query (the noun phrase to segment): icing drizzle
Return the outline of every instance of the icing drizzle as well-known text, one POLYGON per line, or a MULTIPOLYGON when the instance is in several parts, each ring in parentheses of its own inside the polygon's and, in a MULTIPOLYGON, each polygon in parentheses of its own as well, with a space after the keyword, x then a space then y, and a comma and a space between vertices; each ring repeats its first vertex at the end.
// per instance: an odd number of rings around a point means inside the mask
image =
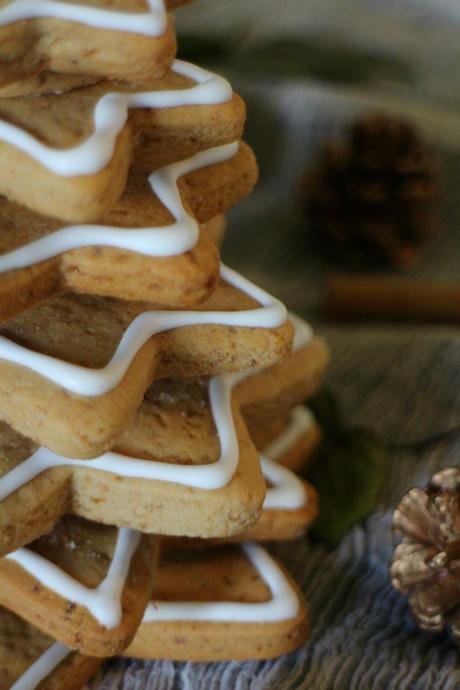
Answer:
POLYGON ((171 602, 155 600, 148 605, 144 615, 143 624, 154 623, 165 621, 260 622, 271 622, 293 618, 298 614, 300 606, 298 596, 281 569, 267 551, 259 545, 254 543, 246 543, 241 546, 245 554, 269 588, 273 597, 268 602, 246 603, 228 601, 216 602, 171 602))
POLYGON ((34 690, 49 674, 55 670, 64 659, 72 653, 71 649, 59 643, 54 643, 35 661, 15 683, 11 686, 10 690, 34 690))
POLYGON ((167 18, 165 5, 163 0, 147 0, 150 11, 141 13, 125 12, 96 8, 78 3, 69 3, 56 0, 13 0, 0 10, 0 25, 6 25, 17 21, 35 18, 52 18, 75 22, 96 28, 133 33, 154 37, 160 36, 165 32, 167 18))
POLYGON ((184 175, 201 168, 223 162, 234 156, 238 149, 238 142, 230 144, 209 149, 184 160, 155 171, 149 178, 150 187, 174 217, 174 222, 168 226, 137 228, 122 228, 114 226, 94 225, 78 225, 68 226, 4 254, 0 255, 0 273, 30 266, 75 249, 92 246, 108 246, 126 250, 149 256, 166 257, 182 254, 194 248, 199 237, 199 225, 193 216, 183 207, 176 181, 184 175))
MULTIPOLYGON (((151 481, 168 481, 200 489, 211 490, 224 487, 230 482, 237 468, 239 457, 238 441, 233 418, 231 403, 231 397, 234 386, 244 378, 253 375, 253 371, 214 377, 209 380, 209 395, 211 411, 220 443, 220 457, 216 462, 205 465, 178 465, 129 457, 113 452, 109 452, 93 460, 70 459, 56 454, 45 448, 40 448, 32 455, 0 478, 0 502, 49 468, 64 466, 88 468, 127 477, 140 478, 151 481)), ((269 456, 263 462, 263 470, 267 469, 268 478, 275 486, 267 492, 267 507, 293 509, 299 505, 299 489, 286 468, 276 468, 269 459, 275 460, 308 429, 305 417, 302 424, 298 424, 296 418, 299 413, 294 412, 294 422, 281 434, 282 440, 276 448, 276 441, 265 449, 265 455, 269 456)), ((304 491, 304 498, 303 506, 306 500, 306 495, 304 491)))
MULTIPOLYGON (((152 190, 174 217, 175 222, 169 226, 150 228, 123 228, 90 224, 68 226, 35 241, 0 256, 0 273, 32 265, 71 250, 86 246, 110 246, 158 257, 178 255, 192 249, 197 242, 199 230, 197 222, 184 208, 177 186, 177 180, 182 176, 206 166, 225 161, 235 155, 238 149, 238 142, 213 148, 198 153, 188 159, 174 163, 156 171, 148 178, 152 190)), ((111 112, 106 112, 107 126, 101 129, 100 117, 96 122, 94 134, 79 148, 69 151, 57 151, 56 155, 60 156, 66 165, 73 159, 74 170, 83 170, 75 166, 75 160, 84 159, 85 164, 96 161, 96 165, 102 167, 104 159, 100 151, 112 152, 116 136, 126 120, 128 104, 132 107, 173 107, 177 105, 195 105, 227 102, 232 96, 231 86, 225 79, 189 63, 175 60, 172 70, 197 82, 195 86, 182 90, 130 94, 131 101, 124 103, 123 94, 108 94, 102 98, 110 97, 103 109, 110 107, 111 112)), ((11 139, 13 125, 0 121, 0 137, 18 146, 18 133, 11 139)), ((105 101, 101 100, 96 108, 103 108, 105 101)), ((27 152, 30 142, 23 140, 27 152)), ((24 137, 30 136, 23 132, 24 137)))
MULTIPOLYGON (((193 171, 228 160, 236 154, 238 147, 237 142, 202 151, 186 159, 161 168, 150 175, 149 182, 152 191, 175 218, 169 226, 138 228, 125 228, 92 224, 67 226, 46 236, 0 256, 0 273, 32 265, 71 250, 87 246, 110 246, 156 257, 175 256, 191 250, 197 244, 199 227, 195 219, 183 206, 177 184, 179 178, 193 171)), ((84 165, 93 164, 99 169, 103 167, 105 156, 111 157, 116 136, 126 120, 128 107, 149 107, 164 108, 182 105, 198 105, 223 103, 232 98, 231 85, 223 78, 189 63, 176 60, 172 67, 172 71, 194 80, 197 84, 186 89, 130 94, 107 94, 98 103, 95 113, 95 133, 80 146, 69 151, 55 150, 56 156, 66 165, 74 166, 72 174, 83 174, 80 158, 84 165), (101 117, 96 117, 98 109, 103 112, 107 124, 102 128, 101 117)), ((25 151, 29 153, 30 135, 0 120, 0 137, 20 148, 19 142, 23 141, 25 151)), ((39 161, 45 165, 45 159, 50 160, 42 144, 33 138, 45 158, 39 161)), ((35 143, 31 150, 35 151, 35 143)))
POLYGON ((107 365, 99 369, 93 369, 70 363, 26 348, 0 335, 0 358, 16 364, 24 366, 71 392, 80 395, 95 396, 104 394, 116 387, 123 378, 138 351, 152 336, 171 329, 194 325, 216 324, 235 327, 274 328, 286 322, 286 309, 281 302, 236 272, 221 264, 221 278, 233 286, 244 292, 263 306, 257 308, 233 312, 211 311, 148 311, 137 316, 124 333, 113 356, 107 365))
POLYGON ((304 507, 307 502, 307 495, 303 483, 292 471, 270 459, 261 455, 260 458, 264 476, 272 485, 267 490, 263 506, 263 510, 273 510, 277 509, 288 510, 295 510, 304 507))
MULTIPOLYGON (((115 474, 122 477, 138 478, 150 481, 167 481, 204 490, 213 490, 225 487, 232 479, 237 468, 239 457, 238 441, 231 408, 231 397, 232 387, 230 377, 214 377, 210 382, 211 408, 220 442, 221 452, 219 459, 214 463, 203 465, 179 465, 130 457, 113 452, 109 452, 93 460, 72 459, 60 456, 45 448, 40 448, 29 458, 0 478, 0 502, 45 471, 54 467, 80 467, 115 474)), ((265 477, 273 486, 268 489, 264 505, 266 509, 282 508, 287 509, 295 509, 306 504, 306 496, 301 481, 297 479, 296 475, 267 457, 261 456, 262 468, 265 477)))
MULTIPOLYGON (((93 113, 94 131, 84 142, 72 148, 60 149, 49 146, 19 127, 2 120, 0 122, 0 138, 33 158, 53 173, 63 177, 89 175, 97 173, 107 165, 113 156, 116 139, 126 122, 129 108, 169 108, 193 105, 208 105, 225 103, 232 98, 232 89, 227 80, 187 62, 175 60, 170 70, 197 82, 194 86, 183 89, 132 93, 114 92, 105 94, 97 103, 93 113)), ((41 4, 34 0, 30 0, 35 4, 41 4)))
POLYGON ((264 455, 274 460, 278 460, 285 453, 311 429, 314 424, 314 418, 312 412, 303 405, 299 405, 292 409, 287 425, 278 436, 269 443, 264 449, 264 455))
POLYGON ((86 608, 95 619, 108 630, 118 626, 122 618, 121 596, 128 574, 132 558, 140 542, 140 532, 124 528, 119 530, 114 554, 105 579, 95 588, 88 588, 70 576, 57 566, 39 554, 27 548, 21 548, 9 554, 4 558, 14 561, 38 580, 49 589, 55 592, 60 596, 86 608))

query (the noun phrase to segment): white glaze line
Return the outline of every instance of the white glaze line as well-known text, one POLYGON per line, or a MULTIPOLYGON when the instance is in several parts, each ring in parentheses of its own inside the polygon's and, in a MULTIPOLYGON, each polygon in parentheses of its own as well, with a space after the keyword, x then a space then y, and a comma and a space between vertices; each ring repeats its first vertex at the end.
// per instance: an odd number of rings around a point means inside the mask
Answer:
POLYGON ((315 422, 313 415, 310 410, 303 405, 299 405, 292 409, 287 425, 276 438, 271 441, 263 450, 263 454, 273 460, 277 461, 288 451, 307 433, 312 429, 315 422))
POLYGON ((109 363, 100 369, 93 369, 73 364, 26 348, 0 335, 0 358, 18 365, 24 366, 72 393, 88 396, 96 396, 104 394, 116 387, 124 377, 133 359, 144 344, 154 335, 176 328, 194 325, 221 325, 237 327, 262 328, 275 328, 286 322, 286 309, 281 302, 231 269, 221 264, 221 278, 228 283, 250 296, 263 306, 257 308, 241 311, 226 312, 218 311, 151 311, 145 312, 136 317, 124 333, 116 350, 109 363))
POLYGON ((171 602, 154 600, 147 606, 142 625, 167 621, 254 622, 272 622, 294 618, 299 612, 300 605, 298 596, 281 569, 268 552, 259 545, 254 543, 246 543, 241 546, 248 559, 269 588, 272 596, 269 601, 256 603, 244 603, 227 601, 217 602, 171 602))
POLYGON ((274 510, 278 509, 287 510, 296 510, 306 506, 308 499, 306 491, 302 482, 292 471, 287 468, 277 464, 275 461, 260 455, 262 469, 265 479, 273 485, 267 490, 263 506, 263 510, 274 510))
POLYGON ((239 459, 239 447, 231 407, 232 375, 211 378, 209 386, 210 405, 220 443, 220 456, 217 462, 204 465, 180 465, 125 456, 114 452, 109 452, 93 460, 70 459, 56 454, 45 448, 40 448, 29 458, 0 478, 0 502, 49 468, 62 466, 85 468, 114 474, 118 476, 144 479, 148 481, 168 481, 200 489, 209 490, 217 489, 227 485, 235 473, 239 459))
POLYGON ((132 558, 140 542, 140 533, 130 529, 119 529, 115 551, 106 576, 102 582, 95 588, 86 587, 66 573, 57 566, 39 554, 27 548, 21 548, 5 557, 10 560, 14 561, 46 587, 71 602, 85 607, 94 618, 107 629, 111 629, 120 624, 122 616, 121 597, 129 571, 132 558))
MULTIPOLYGON (((0 502, 20 488, 48 469, 63 466, 86 468, 111 473, 124 477, 140 478, 149 481, 169 481, 200 489, 211 490, 224 487, 230 482, 236 470, 239 460, 238 441, 231 406, 231 396, 234 386, 246 377, 251 376, 254 371, 239 373, 213 377, 209 383, 209 391, 210 407, 220 444, 220 456, 217 462, 206 465, 179 465, 128 457, 111 451, 93 460, 70 459, 56 454, 45 448, 39 448, 34 454, 0 478, 0 502)), ((284 507, 288 508, 292 497, 287 497, 284 507)))
POLYGON ((194 248, 199 238, 199 226, 196 220, 183 206, 177 184, 179 178, 204 167, 221 163, 233 157, 237 153, 239 144, 235 143, 209 149, 184 160, 170 165, 156 171, 148 178, 152 191, 174 217, 174 222, 165 226, 137 228, 122 228, 114 226, 92 225, 81 225, 67 226, 48 235, 4 254, 0 255, 0 273, 33 265, 72 250, 92 246, 107 246, 131 251, 148 256, 163 257, 180 255, 194 248))
POLYGON ((193 105, 206 105, 221 104, 229 101, 233 94, 231 86, 225 79, 200 68, 190 63, 176 60, 171 67, 173 72, 188 77, 198 83, 190 88, 171 90, 132 93, 114 92, 105 94, 97 103, 93 115, 94 131, 84 142, 72 148, 60 149, 48 146, 21 128, 2 120, 0 122, 0 138, 33 158, 53 173, 64 177, 96 174, 103 169, 113 157, 116 138, 126 123, 129 108, 168 108, 193 105))
POLYGON ((307 346, 312 340, 314 336, 313 328, 303 319, 293 312, 289 312, 289 318, 293 324, 294 328, 293 351, 297 351, 307 346))
POLYGON ((51 673, 63 662, 65 658, 71 654, 73 650, 59 643, 54 643, 38 658, 10 688, 10 690, 33 690, 51 673))
POLYGON ((78 23, 92 27, 109 30, 139 34, 152 37, 160 36, 165 32, 167 24, 167 15, 164 0, 147 0, 150 12, 137 13, 96 8, 79 3, 69 3, 56 0, 13 0, 0 9, 0 25, 7 25, 18 21, 37 18, 54 18, 78 23))
MULTIPOLYGON (((29 458, 0 478, 0 502, 42 473, 53 467, 76 467, 109 473, 122 477, 144 479, 148 481, 165 481, 205 490, 213 490, 225 487, 234 476, 239 460, 239 446, 231 406, 231 395, 233 387, 232 375, 211 378, 209 386, 210 406, 220 444, 220 456, 217 462, 204 465, 180 465, 125 456, 114 452, 109 452, 94 460, 86 460, 72 459, 60 456, 45 448, 40 448, 29 458)), ((266 509, 282 508, 294 510, 306 504, 307 498, 302 484, 291 471, 278 465, 274 461, 262 457, 262 468, 265 477, 273 486, 268 490, 264 505, 266 509)))

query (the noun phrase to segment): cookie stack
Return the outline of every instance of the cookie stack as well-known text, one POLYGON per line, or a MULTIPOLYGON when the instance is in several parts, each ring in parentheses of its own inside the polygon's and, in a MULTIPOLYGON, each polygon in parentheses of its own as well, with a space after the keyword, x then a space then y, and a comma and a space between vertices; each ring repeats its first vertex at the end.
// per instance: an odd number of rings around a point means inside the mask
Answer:
POLYGON ((317 389, 329 359, 325 344, 275 298, 220 262, 217 238, 223 230, 223 213, 250 193, 258 174, 251 148, 241 142, 245 106, 225 80, 194 65, 175 60, 175 34, 167 10, 182 3, 172 0, 108 0, 38 2, 10 0, 0 6, 0 244, 0 690, 78 689, 106 657, 120 654, 149 659, 201 660, 263 658, 288 652, 303 642, 308 630, 307 609, 297 588, 279 564, 256 542, 302 535, 316 513, 315 493, 292 473, 316 443, 318 428, 300 403, 317 389))

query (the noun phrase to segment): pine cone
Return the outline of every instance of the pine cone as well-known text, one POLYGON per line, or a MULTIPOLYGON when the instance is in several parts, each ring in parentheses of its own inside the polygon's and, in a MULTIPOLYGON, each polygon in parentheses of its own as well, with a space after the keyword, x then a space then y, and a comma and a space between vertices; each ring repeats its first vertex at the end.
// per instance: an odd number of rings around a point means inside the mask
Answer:
POLYGON ((413 262, 421 245, 434 234, 439 225, 437 200, 439 192, 438 175, 433 159, 427 154, 415 129, 406 122, 382 116, 373 116, 357 121, 351 129, 349 143, 332 143, 326 147, 317 170, 306 181, 307 211, 320 246, 336 259, 351 265, 382 263, 404 266, 413 262))
POLYGON ((396 533, 402 536, 402 541, 395 549, 391 571, 393 585, 401 592, 409 595, 409 601, 413 614, 422 629, 433 631, 441 631, 446 624, 450 624, 454 637, 460 642, 460 469, 450 468, 441 471, 434 476, 426 490, 416 488, 409 491, 402 499, 393 516, 393 526, 396 533))

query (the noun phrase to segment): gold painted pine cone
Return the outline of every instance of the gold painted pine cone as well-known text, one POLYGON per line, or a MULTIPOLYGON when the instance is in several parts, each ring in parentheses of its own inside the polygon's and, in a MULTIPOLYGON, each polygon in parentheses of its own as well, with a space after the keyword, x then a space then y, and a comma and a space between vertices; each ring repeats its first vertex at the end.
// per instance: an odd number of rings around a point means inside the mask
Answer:
POLYGON ((414 488, 405 494, 394 513, 393 520, 393 529, 402 539, 395 549, 391 569, 391 576, 394 587, 408 596, 412 613, 422 629, 432 631, 441 631, 445 625, 450 625, 454 637, 460 642, 460 469, 449 468, 439 471, 431 480, 427 489, 414 488))

